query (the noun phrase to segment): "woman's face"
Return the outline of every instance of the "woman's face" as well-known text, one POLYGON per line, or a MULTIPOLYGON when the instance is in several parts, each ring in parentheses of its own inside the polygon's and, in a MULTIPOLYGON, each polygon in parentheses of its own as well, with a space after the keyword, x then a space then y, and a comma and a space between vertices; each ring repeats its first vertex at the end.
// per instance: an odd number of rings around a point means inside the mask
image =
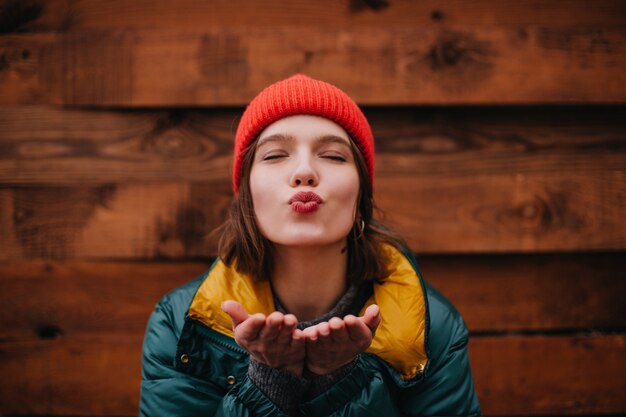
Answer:
POLYGON ((257 224, 263 236, 275 244, 294 246, 326 245, 343 241, 350 231, 354 223, 357 200, 359 192, 359 176, 352 152, 349 136, 337 123, 321 117, 306 115, 296 115, 281 119, 268 126, 257 139, 256 150, 250 173, 250 188, 257 224))

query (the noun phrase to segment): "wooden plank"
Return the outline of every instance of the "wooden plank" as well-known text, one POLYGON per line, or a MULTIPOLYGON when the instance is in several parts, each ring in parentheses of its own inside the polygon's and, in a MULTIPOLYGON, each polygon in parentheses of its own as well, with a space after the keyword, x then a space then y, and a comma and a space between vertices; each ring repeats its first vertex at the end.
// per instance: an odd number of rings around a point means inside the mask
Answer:
POLYGON ((25 106, 0 109, 0 183, 35 183, 39 184, 98 183, 108 182, 189 180, 196 181, 228 181, 232 168, 233 137, 240 111, 228 110, 196 111, 109 111, 65 110, 51 107, 25 106))
MULTIPOLYGON (((121 182, 134 181, 230 181, 233 135, 242 109, 148 111, 74 110, 35 106, 0 108, 0 183, 11 184, 25 183, 50 184, 121 182)), ((410 175, 429 177, 438 175, 461 176, 501 174, 607 171, 622 170, 626 163, 626 120, 623 107, 597 107, 445 108, 365 108, 376 138, 376 178, 410 175)))
POLYGON ((81 338, 68 337, 54 340, 0 343, 0 369, 3 375, 11 376, 0 381, 0 414, 5 415, 77 415, 110 416, 137 415, 141 375, 141 351, 142 335, 120 335, 119 334, 81 338))
POLYGON ((622 413, 626 406, 626 398, 623 394, 626 390, 626 363, 623 359, 626 348, 626 337, 622 334, 615 335, 523 336, 475 338, 470 340, 470 357, 475 384, 483 412, 487 415, 574 415, 590 413, 599 414, 622 413))
MULTIPOLYGON (((475 338, 470 341, 470 355, 475 382, 483 410, 486 415, 573 415, 601 413, 619 413, 626 408, 626 400, 623 393, 626 388, 626 366, 623 360, 626 339, 625 335, 573 335, 569 336, 524 336, 475 338)), ((0 372, 12 378, 0 381, 0 413, 7 415, 29 414, 66 415, 137 415, 140 377, 140 338, 115 336, 109 337, 73 338, 69 337, 50 341, 24 342, 4 342, 0 344, 0 372)))
MULTIPOLYGON (((461 313, 473 334, 494 334, 580 331, 590 329, 601 330, 626 329, 626 313, 623 301, 626 290, 624 275, 626 260, 622 253, 609 254, 575 254, 480 256, 420 256, 421 269, 426 279, 454 303, 461 313)), ((9 341, 47 340, 62 337, 82 337, 108 333, 136 335, 142 334, 148 317, 157 301, 166 293, 208 269, 210 262, 145 263, 80 261, 65 262, 23 261, 0 263, 0 340, 9 341)))
MULTIPOLYGON (((622 215, 626 202, 625 171, 601 173, 530 174, 431 178, 408 176, 377 179, 377 201, 386 212, 386 223, 403 234, 412 249, 419 253, 473 253, 519 251, 525 252, 567 250, 623 250, 626 246, 626 225, 622 215)), ((131 259, 184 258, 215 255, 216 239, 208 236, 225 218, 232 194, 230 183, 177 183, 131 184, 96 186, 15 187, 0 188, 0 260, 16 259, 125 258, 131 259)))
POLYGON ((368 28, 348 29, 279 27, 268 29, 214 29, 206 31, 93 31, 8 35, 0 37, 0 52, 4 57, 0 74, 1 104, 53 104, 103 106, 243 105, 270 83, 299 71, 335 83, 362 104, 511 104, 534 103, 623 103, 626 99, 626 52, 626 29, 622 27, 578 28, 570 29, 528 27, 515 29, 465 28, 460 29, 368 28))
POLYGON ((11 18, 5 20, 4 26, 12 30, 30 31, 126 28, 145 29, 191 29, 202 30, 208 27, 224 26, 235 27, 300 26, 349 27, 367 26, 374 27, 388 27, 400 25, 415 27, 453 25, 488 27, 497 26, 525 26, 529 25, 553 27, 601 25, 625 25, 626 9, 623 2, 608 0, 593 1, 593 8, 586 0, 573 0, 566 3, 541 0, 511 1, 485 0, 474 1, 470 4, 461 0, 450 0, 443 2, 437 0, 411 1, 390 1, 387 8, 374 9, 361 0, 351 1, 319 0, 315 2, 297 2, 286 0, 265 1, 262 8, 253 0, 212 1, 190 0, 168 0, 156 2, 148 0, 137 0, 130 2, 119 0, 64 0, 30 1, 25 5, 17 0, 5 2, 5 12, 11 12, 11 18))
POLYGON ((603 173, 488 175, 470 177, 424 178, 417 176, 406 176, 378 181, 377 197, 380 207, 388 213, 389 224, 393 229, 402 231, 412 249, 418 253, 463 252, 500 252, 519 251, 526 252, 570 250, 619 250, 626 247, 626 225, 620 212, 626 200, 626 171, 616 171, 603 173))
POLYGON ((426 280, 450 299, 463 316, 472 334, 493 334, 523 332, 559 332, 590 329, 602 330, 626 329, 626 307, 623 302, 626 291, 626 258, 623 253, 589 253, 585 254, 434 256, 417 256, 421 271, 426 280))
POLYGON ((0 340, 11 341, 45 340, 67 337, 89 337, 104 334, 121 334, 139 337, 143 334, 149 316, 160 298, 173 289, 189 281, 209 268, 210 262, 191 262, 179 263, 157 262, 144 263, 124 262, 57 262, 28 261, 15 263, 0 263, 0 281, 4 286, 0 298, 0 340))
POLYGON ((33 258, 60 259, 65 258, 126 258, 135 259, 192 257, 216 255, 216 241, 208 237, 209 233, 222 222, 231 198, 230 184, 209 184, 156 183, 139 185, 108 185, 92 187, 56 187, 42 188, 0 189, 0 243, 2 260, 33 258))

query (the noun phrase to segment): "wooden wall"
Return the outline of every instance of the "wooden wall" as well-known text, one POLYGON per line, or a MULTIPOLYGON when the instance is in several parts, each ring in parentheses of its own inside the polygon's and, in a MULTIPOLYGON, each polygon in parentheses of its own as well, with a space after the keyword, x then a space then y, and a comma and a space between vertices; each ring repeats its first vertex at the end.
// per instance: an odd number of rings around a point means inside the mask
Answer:
POLYGON ((470 354, 478 394, 486 415, 510 416, 615 415, 626 413, 626 219, 626 3, 618 1, 384 0, 255 1, 251 0, 0 0, 0 416, 136 416, 140 376, 140 346, 147 318, 159 296, 205 270, 215 254, 215 242, 207 235, 222 221, 231 196, 229 181, 233 131, 245 103, 267 84, 299 71, 338 84, 364 106, 377 139, 376 197, 389 223, 404 233, 420 260, 425 277, 456 303, 471 329, 470 354))

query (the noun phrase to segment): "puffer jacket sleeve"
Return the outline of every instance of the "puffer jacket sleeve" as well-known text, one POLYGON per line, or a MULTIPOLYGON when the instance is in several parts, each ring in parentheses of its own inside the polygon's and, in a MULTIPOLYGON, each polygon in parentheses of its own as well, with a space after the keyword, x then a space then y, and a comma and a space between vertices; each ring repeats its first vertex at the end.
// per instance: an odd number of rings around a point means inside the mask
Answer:
POLYGON ((157 306, 150 318, 144 339, 142 363, 142 377, 140 401, 140 417, 162 417, 245 416, 251 415, 284 417, 283 413, 252 384, 248 379, 244 379, 228 390, 213 381, 200 379, 178 371, 174 367, 174 356, 176 352, 178 339, 183 325, 184 314, 178 314, 186 308, 178 305, 181 301, 166 297, 157 306))
POLYGON ((429 334, 430 362, 427 367, 424 381, 412 388, 404 391, 400 398, 399 406, 404 416, 480 416, 481 412, 479 402, 475 392, 470 366, 468 352, 468 330, 460 314, 444 297, 428 284, 426 283, 431 321, 429 334))

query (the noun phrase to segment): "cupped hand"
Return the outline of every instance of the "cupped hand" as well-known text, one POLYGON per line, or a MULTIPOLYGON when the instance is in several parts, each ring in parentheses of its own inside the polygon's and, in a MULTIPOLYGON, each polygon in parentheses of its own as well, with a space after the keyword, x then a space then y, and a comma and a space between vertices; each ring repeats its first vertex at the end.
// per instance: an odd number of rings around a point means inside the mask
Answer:
POLYGON ((243 348, 256 360, 271 367, 288 371, 300 376, 303 370, 305 353, 305 343, 302 331, 296 328, 297 320, 295 316, 291 314, 285 315, 276 311, 266 316, 260 313, 249 315, 241 304, 235 301, 230 300, 222 303, 222 308, 232 319, 235 341, 243 348))
POLYGON ((308 370, 319 375, 328 374, 352 362, 358 354, 366 350, 371 344, 377 328, 381 320, 378 306, 374 304, 369 306, 362 317, 351 315, 342 318, 334 317, 327 322, 323 322, 303 330, 303 334, 306 340, 306 355, 305 364, 308 370))

